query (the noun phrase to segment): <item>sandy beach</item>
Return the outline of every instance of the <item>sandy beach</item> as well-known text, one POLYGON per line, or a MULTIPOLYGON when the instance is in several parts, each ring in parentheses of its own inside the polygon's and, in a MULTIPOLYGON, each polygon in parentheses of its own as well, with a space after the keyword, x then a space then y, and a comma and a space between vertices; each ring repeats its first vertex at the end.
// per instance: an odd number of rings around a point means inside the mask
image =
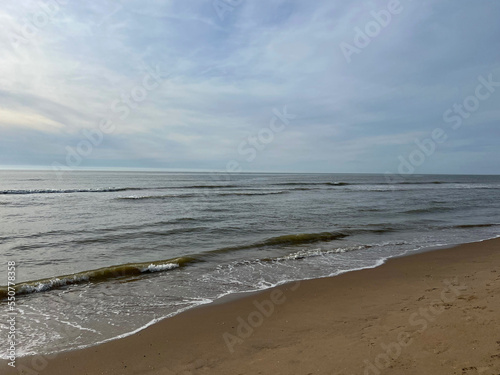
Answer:
POLYGON ((83 375, 118 374, 331 374, 429 374, 499 375, 500 369, 500 238, 393 259, 378 268, 351 272, 339 276, 293 283, 256 293, 235 297, 191 310, 160 322, 134 335, 90 348, 48 356, 18 358, 15 370, 4 361, 0 363, 1 374, 83 375))

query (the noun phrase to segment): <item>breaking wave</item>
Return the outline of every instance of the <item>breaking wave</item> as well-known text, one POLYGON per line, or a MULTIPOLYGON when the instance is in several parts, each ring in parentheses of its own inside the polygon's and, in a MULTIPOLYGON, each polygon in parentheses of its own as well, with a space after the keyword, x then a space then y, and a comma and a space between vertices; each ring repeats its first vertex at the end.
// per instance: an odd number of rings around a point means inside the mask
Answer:
MULTIPOLYGON (((139 275, 146 273, 160 272, 170 270, 184 266, 194 260, 188 257, 181 257, 179 258, 157 262, 135 263, 121 265, 101 268, 99 269, 80 272, 73 274, 31 281, 20 283, 15 286, 16 295, 28 294, 42 292, 66 286, 92 282, 101 282, 121 278, 139 275)), ((0 287, 0 298, 6 298, 8 294, 8 287, 0 287)))

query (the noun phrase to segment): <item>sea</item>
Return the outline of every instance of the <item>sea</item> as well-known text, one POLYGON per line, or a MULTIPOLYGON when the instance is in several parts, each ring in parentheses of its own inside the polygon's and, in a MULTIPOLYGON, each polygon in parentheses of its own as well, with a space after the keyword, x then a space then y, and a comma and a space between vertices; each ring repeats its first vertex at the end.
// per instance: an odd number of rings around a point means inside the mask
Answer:
MULTIPOLYGON (((357 174, 242 174, 90 171, 66 172, 62 176, 50 171, 0 171, 0 268, 0 310, 7 311, 8 262, 16 263, 16 334, 18 355, 45 354, 87 347, 132 334, 154 323, 196 306, 209 303, 229 294, 261 290, 292 281, 339 275, 345 272, 379 266, 392 257, 406 255, 432 248, 499 237, 500 231, 500 176, 415 175, 393 180, 383 175, 357 174)), ((0 343, 7 343, 8 326, 7 318, 0 321, 0 343)), ((0 358, 7 358, 7 349, 0 351, 0 358)))

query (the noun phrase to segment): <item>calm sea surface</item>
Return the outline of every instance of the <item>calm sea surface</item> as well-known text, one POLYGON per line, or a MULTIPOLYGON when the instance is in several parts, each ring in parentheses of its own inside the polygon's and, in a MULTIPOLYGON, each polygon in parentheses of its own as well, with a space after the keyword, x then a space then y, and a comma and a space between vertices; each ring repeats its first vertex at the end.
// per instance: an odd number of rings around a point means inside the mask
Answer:
MULTIPOLYGON (((17 265, 18 354, 41 353, 84 347, 128 334, 160 319, 231 293, 263 289, 288 281, 334 275, 350 270, 377 266, 390 257, 409 253, 431 246, 469 242, 495 237, 500 234, 500 176, 414 176, 398 183, 389 183, 383 175, 303 174, 261 174, 215 175, 198 173, 81 172, 67 173, 60 180, 53 172, 3 171, 0 175, 0 248, 0 291, 2 310, 6 309, 7 261, 15 261, 17 265)), ((0 325, 0 342, 7 342, 7 326, 3 321, 0 325)))

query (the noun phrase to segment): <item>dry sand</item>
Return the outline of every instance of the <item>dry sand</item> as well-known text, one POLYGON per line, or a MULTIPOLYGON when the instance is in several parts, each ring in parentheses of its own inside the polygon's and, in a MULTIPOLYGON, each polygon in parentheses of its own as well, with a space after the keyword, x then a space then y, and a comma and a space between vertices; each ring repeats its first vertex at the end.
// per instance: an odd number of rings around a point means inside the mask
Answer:
POLYGON ((218 374, 304 374, 435 374, 500 375, 500 239, 496 239, 394 259, 375 269, 352 272, 340 276, 296 283, 191 310, 152 326, 135 335, 87 349, 58 354, 55 358, 37 357, 19 358, 16 369, 7 368, 5 361, 0 363, 0 374, 92 375, 107 374, 218 374))

